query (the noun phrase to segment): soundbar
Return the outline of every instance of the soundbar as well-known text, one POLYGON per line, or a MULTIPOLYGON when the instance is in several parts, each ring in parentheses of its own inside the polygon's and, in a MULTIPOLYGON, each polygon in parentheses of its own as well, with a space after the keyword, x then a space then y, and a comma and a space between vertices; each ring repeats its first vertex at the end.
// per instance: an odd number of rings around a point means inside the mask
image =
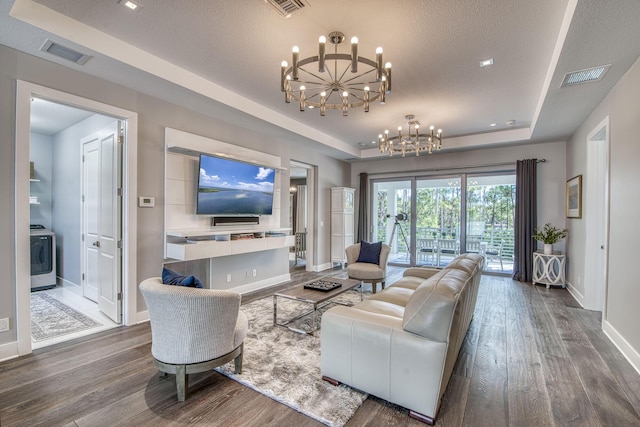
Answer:
POLYGON ((259 225, 259 216, 217 216, 215 217, 211 217, 211 226, 237 225, 259 225))

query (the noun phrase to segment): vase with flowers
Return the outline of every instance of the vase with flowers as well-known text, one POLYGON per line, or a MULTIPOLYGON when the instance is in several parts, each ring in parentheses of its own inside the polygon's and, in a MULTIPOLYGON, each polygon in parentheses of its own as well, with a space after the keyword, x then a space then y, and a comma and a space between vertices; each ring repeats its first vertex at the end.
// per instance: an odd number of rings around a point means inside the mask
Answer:
POLYGON ((554 226, 550 223, 546 223, 542 228, 538 227, 536 228, 535 233, 531 236, 536 240, 544 242, 544 254, 548 255, 552 254, 553 250, 553 244, 568 236, 568 229, 560 229, 554 226))

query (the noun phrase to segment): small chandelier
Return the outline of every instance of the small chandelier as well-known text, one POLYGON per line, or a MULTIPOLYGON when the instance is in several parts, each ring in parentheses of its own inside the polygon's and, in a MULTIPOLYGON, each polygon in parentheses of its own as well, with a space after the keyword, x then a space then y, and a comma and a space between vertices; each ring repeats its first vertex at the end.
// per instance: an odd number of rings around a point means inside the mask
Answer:
POLYGON ((408 122, 408 130, 406 134, 403 134, 401 125, 397 128, 398 134, 390 137, 389 130, 385 130, 383 134, 378 134, 378 144, 381 153, 388 153, 390 157, 397 153, 401 153, 403 158, 409 152, 415 152, 416 156, 419 156, 421 151, 427 151, 429 155, 434 150, 440 150, 442 138, 442 129, 435 130, 433 124, 429 128, 429 133, 420 133, 420 122, 416 120, 414 115, 406 115, 405 118, 408 122))
POLYGON ((292 50, 292 63, 290 67, 286 61, 281 62, 281 91, 285 93, 285 102, 290 103, 292 99, 299 103, 300 111, 304 111, 306 107, 320 109, 320 115, 324 117, 327 109, 341 109, 344 117, 348 115, 349 108, 361 107, 368 113, 370 103, 377 101, 381 104, 385 104, 385 96, 391 89, 391 63, 387 62, 383 67, 382 47, 377 47, 375 61, 358 55, 358 37, 351 38, 351 53, 338 53, 338 47, 345 39, 343 32, 335 31, 329 34, 328 39, 334 46, 334 53, 325 53, 326 36, 319 37, 318 55, 299 60, 299 48, 295 45, 292 50))

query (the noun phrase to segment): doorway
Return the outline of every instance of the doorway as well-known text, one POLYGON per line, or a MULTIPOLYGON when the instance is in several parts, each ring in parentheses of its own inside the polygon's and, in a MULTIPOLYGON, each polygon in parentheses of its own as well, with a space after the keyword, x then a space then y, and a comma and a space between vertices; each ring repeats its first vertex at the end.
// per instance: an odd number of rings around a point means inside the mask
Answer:
POLYGON ((609 197, 608 193, 609 159, 609 118, 607 117, 587 136, 587 170, 585 182, 585 188, 589 189, 588 194, 584 194, 586 231, 585 251, 584 308, 590 310, 603 311, 602 319, 605 320, 606 295, 607 279, 609 197))
MULTIPOLYGON (((17 94, 16 139, 16 275, 18 355, 27 354, 33 349, 116 326, 122 323, 129 325, 137 323, 135 265, 130 258, 135 251, 135 209, 130 208, 135 205, 136 183, 135 176, 137 133, 137 114, 37 85, 19 81, 17 94), (63 184, 71 182, 80 187, 80 173, 65 175, 71 171, 80 171, 81 150, 79 133, 68 131, 66 136, 76 135, 65 139, 68 143, 54 149, 51 143, 55 138, 44 138, 44 143, 50 145, 49 170, 41 155, 39 160, 33 160, 35 173, 44 173, 43 178, 37 184, 42 192, 41 200, 49 199, 48 209, 35 212, 30 195, 34 190, 30 177, 30 158, 39 154, 42 145, 36 148, 30 146, 42 138, 33 137, 32 126, 37 127, 36 119, 32 120, 32 112, 37 112, 34 102, 42 102, 45 108, 67 107, 73 109, 82 116, 79 120, 85 124, 121 119, 125 123, 122 156, 121 186, 113 187, 113 191, 121 195, 120 207, 113 214, 129 227, 130 233, 119 239, 117 258, 122 260, 122 272, 117 274, 117 281, 124 291, 117 296, 122 316, 116 316, 117 323, 92 306, 97 306, 82 296, 79 264, 81 260, 80 191, 68 191, 63 184), (57 241, 57 278, 54 288, 43 290, 39 297, 32 298, 31 289, 23 284, 30 282, 30 248, 27 244, 29 237, 24 231, 33 222, 46 221, 47 226, 59 232, 60 237, 57 241), (88 318, 77 332, 52 337, 46 336, 41 342, 32 342, 32 334, 43 330, 32 331, 31 324, 32 316, 31 307, 32 299, 43 300, 63 314, 68 314, 68 308, 88 318), (31 215, 24 215, 26 205, 29 205, 31 215), (95 329, 93 321, 101 325, 95 329)), ((48 110, 46 120, 62 120, 48 110)), ((85 128, 83 136, 87 136, 90 132, 85 128)), ((80 127, 73 130, 80 133, 80 127)))
POLYGON ((314 264, 313 260, 315 236, 313 224, 315 223, 314 204, 314 196, 315 192, 314 179, 314 166, 294 160, 290 161, 289 176, 289 226, 295 236, 295 244, 290 255, 290 271, 314 271, 314 264))
POLYGON ((92 239, 93 224, 101 225, 108 224, 111 236, 119 235, 119 220, 121 216, 117 191, 121 167, 121 160, 115 143, 119 134, 118 122, 112 117, 35 97, 31 100, 30 152, 30 223, 32 244, 35 235, 50 234, 54 240, 52 259, 54 263, 50 280, 35 287, 33 271, 34 253, 33 243, 31 250, 32 275, 31 314, 32 336, 34 349, 114 327, 121 323, 121 301, 113 300, 114 289, 120 288, 119 256, 114 249, 113 239, 101 238, 91 252, 96 255, 94 263, 88 263, 86 247, 89 240, 95 243, 97 239, 92 239), (106 271, 113 262, 117 262, 112 274, 106 271), (97 133, 107 122, 111 125, 97 133), (110 305, 105 299, 113 301, 110 305))

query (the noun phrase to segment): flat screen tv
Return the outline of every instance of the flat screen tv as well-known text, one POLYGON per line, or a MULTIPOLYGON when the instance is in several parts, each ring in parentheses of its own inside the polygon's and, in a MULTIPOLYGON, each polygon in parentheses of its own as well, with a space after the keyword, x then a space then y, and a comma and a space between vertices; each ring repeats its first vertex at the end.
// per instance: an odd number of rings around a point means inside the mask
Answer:
POLYGON ((200 153, 198 183, 197 204, 196 213, 203 215, 243 215, 252 216, 272 214, 275 170, 267 167, 208 155, 200 153))

